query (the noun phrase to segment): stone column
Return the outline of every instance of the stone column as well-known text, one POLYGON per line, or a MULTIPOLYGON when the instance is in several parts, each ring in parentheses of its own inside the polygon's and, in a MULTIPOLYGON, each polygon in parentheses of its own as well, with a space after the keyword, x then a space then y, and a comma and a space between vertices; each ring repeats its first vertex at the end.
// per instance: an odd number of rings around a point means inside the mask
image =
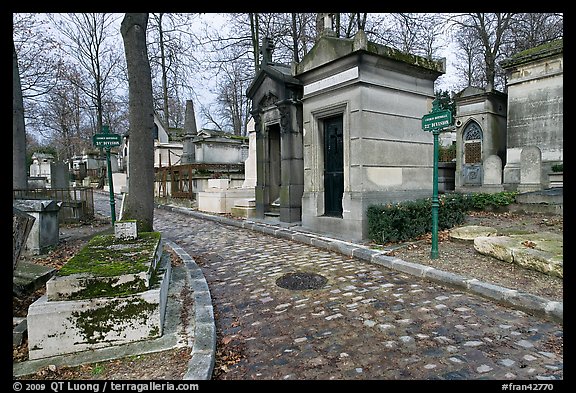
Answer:
POLYGON ((255 188, 257 179, 256 170, 256 137, 255 122, 252 118, 249 123, 247 128, 249 140, 248 156, 244 163, 245 165, 245 178, 243 183, 242 188, 255 188))
POLYGON ((280 113, 281 153, 282 176, 280 196, 280 221, 285 222, 296 222, 301 221, 302 196, 304 187, 303 170, 303 146, 302 133, 299 132, 298 113, 298 107, 296 103, 291 100, 287 100, 278 104, 278 108, 280 113))
POLYGON ((256 154, 256 182, 255 191, 256 213, 256 217, 263 219, 268 198, 266 183, 267 146, 268 142, 265 134, 265 130, 262 129, 262 122, 260 110, 258 109, 251 111, 255 124, 256 154))
POLYGON ((197 129, 196 125, 194 109, 192 100, 187 100, 186 103, 185 115, 184 130, 185 134, 183 144, 183 154, 181 160, 182 164, 192 163, 195 162, 195 148, 193 143, 194 139, 197 134, 197 129))

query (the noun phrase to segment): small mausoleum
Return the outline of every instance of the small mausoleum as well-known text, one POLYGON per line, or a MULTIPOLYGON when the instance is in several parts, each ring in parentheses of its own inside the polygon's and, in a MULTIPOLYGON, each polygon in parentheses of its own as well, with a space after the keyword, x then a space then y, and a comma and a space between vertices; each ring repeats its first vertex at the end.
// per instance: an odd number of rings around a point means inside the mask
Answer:
POLYGON ((503 173, 504 186, 510 190, 531 191, 549 187, 548 176, 553 165, 563 163, 563 40, 559 39, 521 52, 503 61, 501 65, 507 74, 508 111, 507 116, 507 133, 506 162, 503 173))
POLYGON ((493 90, 487 91, 483 89, 474 87, 467 87, 454 96, 454 100, 456 104, 456 116, 455 123, 457 127, 456 140, 456 161, 455 190, 459 192, 498 192, 503 191, 502 180, 502 168, 506 161, 506 118, 507 98, 506 94, 493 90))
MULTIPOLYGON (((433 134, 422 130, 420 119, 432 109, 435 80, 445 72, 445 59, 433 60, 409 54, 369 41, 361 29, 353 39, 337 38, 329 27, 297 66, 295 76, 303 86, 302 105, 303 167, 304 188, 302 198, 302 227, 315 232, 331 234, 349 240, 362 240, 368 237, 367 207, 373 204, 388 203, 431 197, 433 173, 433 134)), ((325 26, 332 26, 329 16, 325 26)))
POLYGON ((251 113, 255 123, 256 145, 256 183, 255 192, 256 218, 263 218, 267 215, 275 215, 283 222, 297 222, 301 220, 301 208, 304 183, 303 149, 302 144, 302 83, 292 75, 292 67, 272 62, 272 52, 274 45, 265 37, 262 46, 262 61, 260 69, 247 91, 247 96, 252 102, 251 113))

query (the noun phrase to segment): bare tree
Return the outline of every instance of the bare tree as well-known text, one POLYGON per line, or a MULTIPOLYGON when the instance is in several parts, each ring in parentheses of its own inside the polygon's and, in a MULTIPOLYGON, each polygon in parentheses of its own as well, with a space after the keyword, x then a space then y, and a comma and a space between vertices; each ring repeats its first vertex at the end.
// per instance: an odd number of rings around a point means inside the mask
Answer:
MULTIPOLYGON (((60 71, 61 63, 58 44, 50 34, 50 29, 45 27, 50 25, 44 14, 14 13, 13 18, 13 40, 14 48, 18 58, 18 66, 23 106, 24 121, 27 135, 36 134, 40 138, 41 122, 40 110, 47 100, 47 93, 56 86, 60 71)), ((26 148, 33 148, 30 144, 26 148)))
POLYGON ((403 52, 421 56, 431 59, 435 57, 440 45, 440 39, 443 33, 445 22, 441 14, 427 13, 392 13, 383 16, 378 24, 374 25, 366 34, 370 37, 374 37, 374 41, 393 47, 403 52))
POLYGON ((535 47, 547 42, 563 37, 563 15, 555 13, 522 13, 516 15, 511 22, 510 37, 508 48, 504 48, 507 56, 512 55, 521 51, 535 47))
POLYGON ((59 160, 69 160, 78 152, 83 149, 90 148, 92 143, 89 122, 85 119, 87 103, 83 101, 85 97, 79 86, 83 84, 81 73, 72 65, 62 67, 61 73, 58 84, 46 94, 48 99, 39 112, 39 120, 42 125, 41 133, 46 137, 57 150, 59 160))
POLYGON ((13 189, 27 189, 26 150, 26 135, 24 117, 24 110, 21 86, 18 65, 17 53, 13 41, 13 189))
POLYGON ((485 79, 483 61, 483 57, 481 47, 478 43, 474 32, 470 30, 463 30, 453 36, 457 49, 455 67, 458 77, 463 83, 462 87, 477 86, 483 86, 485 79))
POLYGON ((153 140, 154 112, 150 64, 147 51, 146 34, 148 19, 148 13, 126 13, 121 24, 121 34, 123 38, 128 75, 129 100, 130 138, 129 144, 130 152, 128 187, 129 191, 125 203, 124 218, 137 220, 138 231, 153 231, 154 199, 154 158, 153 154, 154 148, 153 140))
POLYGON ((259 47, 260 43, 259 36, 258 13, 249 13, 250 27, 250 33, 252 44, 253 55, 254 63, 254 71, 255 75, 260 69, 259 56, 259 47))
POLYGON ((92 107, 95 111, 96 119, 94 126, 94 133, 101 132, 103 121, 103 112, 105 97, 115 86, 113 86, 116 69, 120 61, 121 57, 112 41, 114 32, 113 28, 117 17, 113 14, 97 13, 70 13, 51 15, 51 18, 59 32, 68 39, 70 44, 63 46, 64 51, 72 58, 76 60, 81 67, 90 77, 90 82, 79 86, 90 99, 92 107))
MULTIPOLYGON (((18 56, 19 68, 23 99, 29 103, 41 100, 47 92, 56 85, 61 63, 59 48, 59 43, 48 33, 50 29, 45 28, 48 23, 44 14, 20 14, 13 14, 13 43, 18 56)), ((26 112, 31 110, 27 107, 26 112)))
POLYGON ((203 62, 208 68, 208 72, 212 80, 216 80, 216 104, 201 102, 200 111, 209 124, 219 129, 229 130, 237 134, 246 134, 246 129, 249 104, 246 100, 245 91, 240 94, 240 89, 246 89, 254 76, 260 69, 261 37, 266 37, 274 43, 275 49, 273 62, 287 64, 300 60, 313 45, 315 36, 311 32, 313 28, 313 14, 249 13, 251 14, 226 14, 226 30, 207 29, 204 38, 207 58, 203 62))
POLYGON ((189 80, 194 80, 199 67, 193 52, 196 38, 190 29, 192 14, 166 13, 152 13, 149 26, 148 37, 148 43, 153 81, 153 87, 155 102, 160 102, 155 107, 162 116, 165 127, 183 126, 183 109, 186 101, 180 98, 185 91, 194 92, 189 80), (155 75, 159 75, 160 85, 155 85, 155 75))
POLYGON ((510 32, 509 28, 515 14, 513 13, 470 13, 468 14, 461 14, 451 18, 452 22, 460 26, 465 30, 470 30, 481 47, 484 60, 485 84, 485 88, 489 91, 494 89, 497 72, 498 59, 503 58, 502 48, 505 43, 506 36, 510 32))

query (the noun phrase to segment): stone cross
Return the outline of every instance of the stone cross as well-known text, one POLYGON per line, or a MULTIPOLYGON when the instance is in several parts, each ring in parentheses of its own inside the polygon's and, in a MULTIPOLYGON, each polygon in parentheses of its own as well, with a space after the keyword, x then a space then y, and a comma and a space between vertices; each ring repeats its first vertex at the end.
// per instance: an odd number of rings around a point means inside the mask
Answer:
POLYGON ((333 18, 334 14, 330 13, 325 13, 324 16, 324 29, 327 30, 333 30, 333 18))
POLYGON ((260 52, 263 56, 262 61, 262 65, 266 65, 272 63, 272 50, 273 52, 275 46, 274 45, 272 41, 268 37, 264 37, 262 41, 262 45, 260 51, 260 52))

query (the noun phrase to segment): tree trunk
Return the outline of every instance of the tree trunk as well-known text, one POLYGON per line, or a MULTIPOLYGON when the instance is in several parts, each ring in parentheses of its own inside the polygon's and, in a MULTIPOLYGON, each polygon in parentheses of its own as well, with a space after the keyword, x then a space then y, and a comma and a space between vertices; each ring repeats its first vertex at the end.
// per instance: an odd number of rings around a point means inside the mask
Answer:
POLYGON ((126 13, 121 25, 121 32, 124 43, 127 67, 129 91, 129 141, 130 147, 128 188, 129 192, 126 198, 123 218, 136 220, 139 233, 153 231, 154 197, 154 151, 153 138, 154 116, 151 73, 146 44, 146 31, 148 19, 148 13, 126 13))
POLYGON ((23 101, 16 50, 13 43, 13 189, 27 189, 26 149, 26 140, 23 101))
POLYGON ((162 25, 162 19, 164 14, 160 12, 158 19, 158 23, 160 46, 161 58, 162 80, 163 101, 164 117, 164 121, 167 130, 170 125, 170 121, 168 99, 167 73, 166 60, 164 40, 164 35, 162 25))

